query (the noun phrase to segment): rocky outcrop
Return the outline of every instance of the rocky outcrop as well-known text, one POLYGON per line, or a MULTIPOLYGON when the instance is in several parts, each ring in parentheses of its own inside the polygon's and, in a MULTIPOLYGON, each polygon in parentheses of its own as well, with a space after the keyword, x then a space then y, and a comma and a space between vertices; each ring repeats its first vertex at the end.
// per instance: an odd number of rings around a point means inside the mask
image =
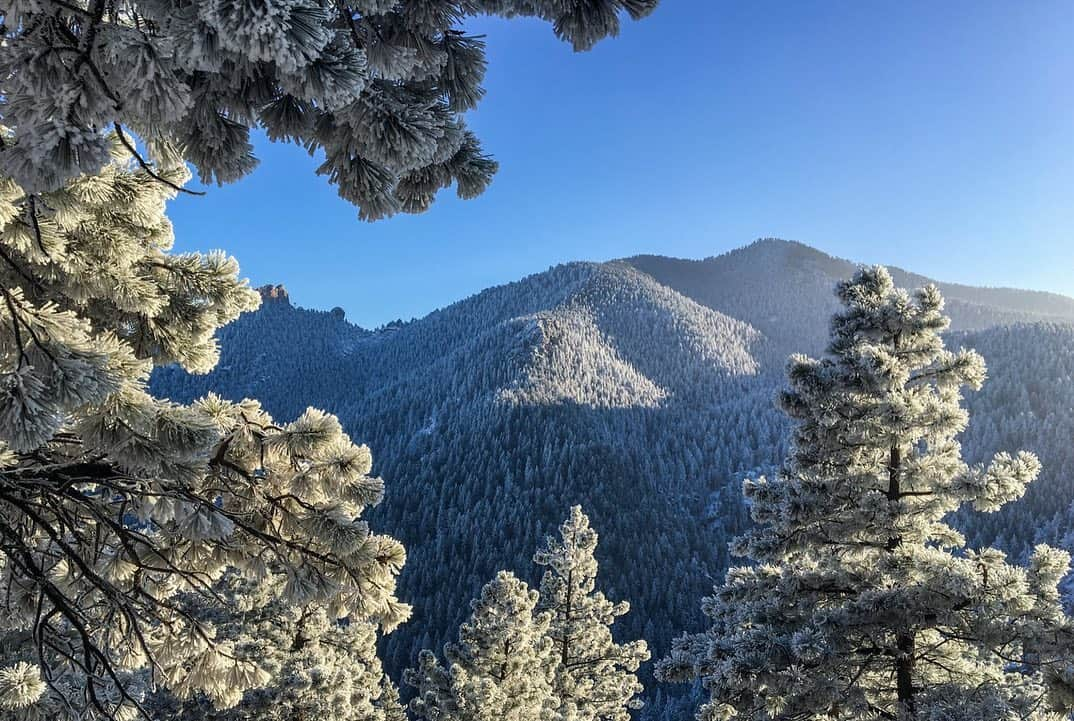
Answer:
POLYGON ((261 296, 263 304, 276 303, 282 303, 289 306, 290 302, 288 292, 284 285, 269 285, 262 286, 257 289, 261 296))

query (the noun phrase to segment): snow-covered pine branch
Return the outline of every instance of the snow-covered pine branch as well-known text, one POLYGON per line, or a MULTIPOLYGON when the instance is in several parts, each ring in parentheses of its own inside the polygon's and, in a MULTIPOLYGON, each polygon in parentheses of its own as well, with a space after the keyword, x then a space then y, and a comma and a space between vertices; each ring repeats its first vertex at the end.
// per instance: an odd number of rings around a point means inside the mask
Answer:
POLYGON ((182 600, 184 608, 199 621, 212 624, 221 642, 227 644, 234 656, 246 662, 255 662, 266 673, 266 680, 256 688, 248 689, 238 705, 221 708, 202 694, 183 699, 165 688, 152 695, 146 704, 153 718, 170 721, 241 721, 252 718, 262 721, 404 721, 397 691, 385 674, 376 652, 377 626, 358 618, 342 620, 331 617, 322 606, 290 604, 285 591, 286 578, 278 576, 265 580, 251 580, 231 571, 214 586, 215 595, 186 594, 182 600))
POLYGON ((325 158, 317 173, 328 177, 342 197, 359 206, 361 218, 373 220, 399 212, 422 212, 441 189, 455 184, 458 196, 469 199, 484 191, 497 167, 466 126, 462 115, 480 101, 486 62, 483 40, 458 27, 466 18, 481 14, 537 16, 552 23, 555 33, 581 51, 618 32, 622 12, 638 19, 651 11, 658 0, 215 0, 194 3, 171 0, 14 0, 0 4, 4 42, 0 44, 0 116, 13 133, 0 146, 0 175, 10 177, 30 194, 56 190, 77 176, 97 174, 110 161, 109 132, 138 135, 149 148, 145 162, 165 163, 168 144, 194 165, 203 182, 227 183, 243 177, 257 165, 249 132, 260 127, 271 139, 292 141, 325 158))
MULTIPOLYGON (((172 233, 163 205, 176 191, 147 174, 114 136, 108 146, 110 161, 98 174, 81 176, 60 189, 31 196, 11 180, 0 182, 0 515, 0 584, 4 637, 0 645, 0 707, 33 718, 131 717, 141 705, 147 686, 164 686, 182 699, 200 695, 222 708, 237 703, 245 689, 269 680, 254 659, 238 659, 210 621, 191 615, 178 600, 183 593, 217 594, 212 585, 228 568, 278 586, 282 602, 323 608, 329 618, 345 617, 389 631, 408 616, 409 608, 394 597, 395 580, 406 555, 396 540, 373 532, 361 519, 363 509, 381 499, 382 482, 370 476, 371 453, 350 441, 335 417, 311 409, 290 423, 277 423, 254 401, 230 403, 212 395, 188 406, 151 397, 144 386, 153 365, 172 363, 203 373, 216 363, 215 329, 258 304, 258 296, 237 277, 237 264, 225 254, 171 254, 172 233)), ((188 175, 180 163, 159 169, 172 183, 181 184, 188 175)))

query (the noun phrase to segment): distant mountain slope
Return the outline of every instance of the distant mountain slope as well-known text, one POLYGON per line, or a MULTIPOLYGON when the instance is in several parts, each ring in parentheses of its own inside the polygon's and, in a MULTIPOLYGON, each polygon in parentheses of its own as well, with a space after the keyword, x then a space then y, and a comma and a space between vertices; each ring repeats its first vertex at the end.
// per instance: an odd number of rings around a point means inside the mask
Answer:
POLYGON ((571 297, 551 309, 513 319, 521 325, 519 340, 520 377, 500 394, 500 400, 524 403, 576 402, 595 407, 624 407, 635 403, 654 407, 673 393, 696 392, 690 385, 723 375, 755 374, 759 367, 750 350, 761 338, 753 328, 687 299, 625 264, 590 266, 590 275, 571 297))
POLYGON ((1042 477, 1029 487, 1024 498, 993 514, 966 514, 962 523, 972 544, 996 545, 1025 562, 1033 544, 1044 542, 1074 549, 1074 430, 1074 325, 1044 323, 993 328, 953 335, 951 342, 977 349, 989 364, 989 378, 982 391, 966 397, 972 420, 963 442, 967 459, 984 463, 988 454, 998 449, 1026 449, 1037 453, 1043 465, 1042 477))
MULTIPOLYGON (((371 520, 405 542, 409 553, 400 591, 416 608, 414 620, 387 639, 384 656, 393 672, 413 663, 417 650, 441 644, 465 615, 469 598, 501 567, 536 580, 530 554, 574 502, 584 504, 601 536, 598 556, 610 595, 630 599, 633 609, 619 629, 625 635, 645 635, 659 656, 675 634, 700 622, 698 601, 728 564, 727 541, 749 521, 738 492, 742 476, 771 469, 786 452, 787 424, 772 404, 789 351, 819 351, 826 336, 833 283, 855 267, 798 244, 763 240, 733 253, 699 262, 650 257, 617 262, 567 264, 478 294, 417 320, 370 332, 349 324, 340 313, 294 308, 280 289, 265 290, 265 305, 221 330, 222 363, 208 376, 190 376, 175 368, 159 369, 152 378, 153 392, 186 401, 212 390, 233 398, 256 396, 279 418, 294 417, 310 404, 338 413, 352 437, 372 447, 376 471, 387 481, 387 496, 371 520)), ((946 286, 956 324, 950 342, 979 347, 989 363, 992 382, 968 400, 976 415, 964 442, 972 458, 984 449, 1030 447, 1046 462, 1045 476, 1016 507, 991 517, 960 519, 974 542, 998 542, 1016 555, 1036 541, 1060 538, 1073 500, 1074 376, 1074 300, 1046 294, 946 286)), ((926 279, 900 273, 899 282, 921 285, 926 279)))
POLYGON ((287 418, 296 417, 308 405, 296 398, 292 404, 281 391, 291 386, 301 388, 312 398, 324 399, 339 396, 342 389, 333 380, 343 366, 349 366, 345 356, 355 344, 370 336, 369 332, 347 322, 341 310, 319 311, 293 307, 282 286, 261 288, 262 304, 257 312, 243 314, 240 319, 220 331, 221 360, 209 375, 189 375, 177 367, 158 368, 151 379, 151 388, 159 395, 186 400, 203 395, 211 390, 227 394, 233 391, 242 396, 274 398, 273 412, 287 418))
POLYGON ((221 331, 221 368, 206 376, 190 376, 175 368, 160 369, 153 377, 154 392, 186 401, 211 390, 236 398, 254 394, 279 417, 292 417, 311 404, 339 413, 351 434, 372 447, 377 470, 388 482, 388 496, 374 519, 406 542, 410 554, 400 591, 419 608, 415 624, 398 632, 388 650, 397 667, 411 662, 428 635, 436 640, 465 614, 467 600, 501 566, 527 571, 536 544, 573 502, 585 505, 602 529, 610 584, 640 607, 629 623, 639 635, 652 615, 650 636, 665 641, 698 610, 696 601, 709 585, 709 573, 727 563, 724 544, 709 544, 703 528, 686 520, 698 515, 710 492, 739 461, 766 458, 782 431, 754 425, 753 408, 769 405, 770 385, 755 383, 759 366, 751 351, 761 338, 752 327, 695 303, 626 264, 577 263, 559 267, 477 295, 415 321, 372 333, 352 326, 339 317, 298 308, 275 299, 221 331), (656 558, 682 582, 656 584, 650 573, 656 558), (663 531, 645 545, 635 544, 634 534, 649 523, 663 531), (688 424, 707 431, 681 436, 670 432, 688 424), (760 437, 762 454, 753 454, 748 439, 760 437), (664 608, 682 609, 674 616, 646 612, 664 608))
MULTIPOLYGON (((775 239, 763 239, 743 248, 702 260, 688 260, 654 256, 639 256, 624 260, 662 283, 706 306, 753 325, 769 339, 772 353, 780 359, 790 352, 816 352, 827 333, 827 321, 836 306, 831 290, 837 281, 851 276, 859 264, 833 257, 800 243, 775 239)), ((1074 322, 1074 299, 1051 293, 1000 288, 984 288, 941 282, 896 268, 891 268, 896 284, 913 289, 935 281, 944 294, 954 330, 972 330, 1019 322, 1053 321, 1074 322)))

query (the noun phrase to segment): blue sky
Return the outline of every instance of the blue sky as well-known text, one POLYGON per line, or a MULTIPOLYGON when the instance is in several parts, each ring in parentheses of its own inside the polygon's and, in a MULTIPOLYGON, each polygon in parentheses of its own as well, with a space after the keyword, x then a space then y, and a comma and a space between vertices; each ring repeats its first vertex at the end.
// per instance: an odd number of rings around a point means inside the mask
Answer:
POLYGON ((223 249, 236 256, 253 284, 284 283, 296 304, 316 308, 343 307, 351 320, 366 326, 417 316, 483 289, 570 260, 602 260, 648 252, 689 258, 715 255, 767 235, 796 239, 843 258, 894 264, 946 280, 1074 293, 1074 3, 1064 0, 1012 2, 863 2, 664 0, 654 14, 588 53, 575 54, 540 21, 477 19, 467 29, 488 35, 487 97, 468 121, 502 165, 491 189, 478 200, 460 201, 446 191, 428 213, 367 224, 313 171, 318 163, 295 146, 256 143, 261 165, 250 177, 200 198, 180 197, 171 207, 179 250, 223 249))

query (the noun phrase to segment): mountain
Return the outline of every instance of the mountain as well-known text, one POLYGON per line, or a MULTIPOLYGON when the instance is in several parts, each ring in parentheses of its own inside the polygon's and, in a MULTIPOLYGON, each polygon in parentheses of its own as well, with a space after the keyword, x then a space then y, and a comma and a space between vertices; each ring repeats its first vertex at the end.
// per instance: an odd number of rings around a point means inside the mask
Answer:
MULTIPOLYGON (((706 306, 751 324, 767 337, 780 361, 792 352, 819 353, 827 334, 828 320, 837 305, 831 290, 836 281, 850 277, 858 264, 835 258, 801 243, 776 239, 763 239, 741 249, 702 260, 688 260, 655 256, 637 256, 626 261, 657 281, 706 306)), ((983 288, 936 281, 898 268, 889 268, 898 286, 915 289, 929 283, 937 283, 945 298, 953 329, 974 330, 1019 322, 1050 321, 1070 322, 1074 317, 1074 299, 1051 293, 1000 288, 983 288)))
MULTIPOLYGON (((370 521, 404 541, 409 553, 399 592, 416 607, 414 619, 386 640, 385 661, 395 671, 414 663, 419 648, 433 648, 451 635, 480 586, 503 567, 536 581, 531 553, 574 503, 582 503, 602 537, 598 555, 608 595, 631 600, 633 611, 621 622, 623 638, 644 635, 659 656, 677 634, 700 624, 699 602, 729 562, 726 542, 749 522, 738 491, 742 477, 773 469, 786 451, 788 425, 772 404, 788 353, 821 351, 833 305, 832 286, 856 267, 795 242, 764 240, 725 255, 698 261, 645 256, 607 263, 571 263, 488 290, 415 320, 370 331, 349 324, 341 311, 312 311, 293 306, 283 287, 265 288, 263 306, 220 331, 221 363, 210 375, 190 376, 175 368, 158 369, 150 384, 155 393, 186 402, 211 390, 231 398, 256 397, 276 416, 290 419, 310 404, 337 413, 353 437, 369 444, 388 493, 370 521)), ((975 416, 964 439, 968 456, 980 461, 985 450, 1028 448, 1039 453, 1047 471, 1023 500, 995 515, 959 517, 973 543, 997 543, 1018 557, 1039 540, 1062 541, 1074 495, 1069 473, 1074 469, 1074 300, 1052 294, 942 284, 954 322, 949 343, 979 348, 989 362, 992 381, 967 400, 975 416)), ((662 689, 649 714, 654 718, 676 718, 676 692, 662 689)), ((898 283, 917 287, 929 280, 897 270, 898 283)))

